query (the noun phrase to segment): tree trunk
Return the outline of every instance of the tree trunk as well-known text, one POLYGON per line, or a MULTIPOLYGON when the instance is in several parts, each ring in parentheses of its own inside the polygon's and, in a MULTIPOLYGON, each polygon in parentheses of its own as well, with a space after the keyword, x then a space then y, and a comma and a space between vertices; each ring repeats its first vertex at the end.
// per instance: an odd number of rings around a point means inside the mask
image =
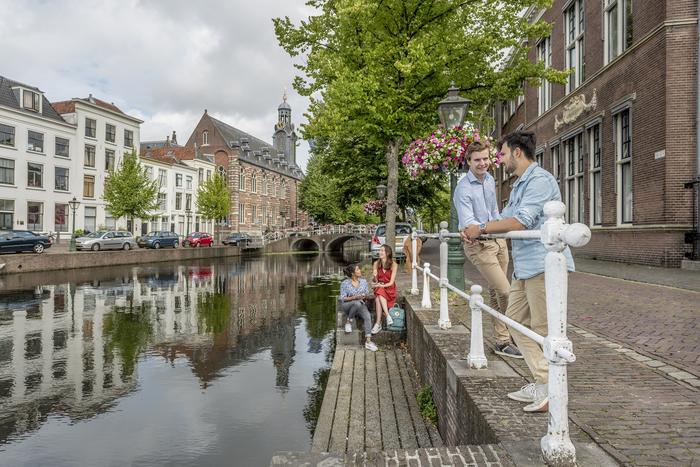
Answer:
POLYGON ((386 155, 388 171, 387 188, 386 219, 386 244, 394 250, 396 233, 395 231, 397 207, 398 175, 398 157, 399 149, 402 143, 402 139, 398 138, 388 143, 386 155))

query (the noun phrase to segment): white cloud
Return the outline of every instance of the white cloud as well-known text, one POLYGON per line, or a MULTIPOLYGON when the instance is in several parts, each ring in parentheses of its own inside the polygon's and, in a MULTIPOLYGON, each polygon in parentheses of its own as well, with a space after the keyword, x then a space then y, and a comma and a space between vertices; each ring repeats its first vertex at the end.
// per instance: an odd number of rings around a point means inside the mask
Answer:
MULTIPOLYGON (((311 13, 303 1, 251 0, 108 0, 94 1, 72 0, 0 0, 3 14, 0 18, 0 42, 5 45, 0 75, 40 87, 52 101, 92 95, 117 105, 125 111, 145 120, 141 132, 142 140, 162 139, 176 129, 180 143, 186 141, 205 108, 213 115, 264 140, 270 141, 283 91, 287 87, 295 124, 300 126, 309 101, 290 90, 294 75, 293 60, 277 45, 271 18, 288 16, 295 22, 311 13)), ((297 158, 304 167, 308 156, 308 145, 302 141, 297 158)))

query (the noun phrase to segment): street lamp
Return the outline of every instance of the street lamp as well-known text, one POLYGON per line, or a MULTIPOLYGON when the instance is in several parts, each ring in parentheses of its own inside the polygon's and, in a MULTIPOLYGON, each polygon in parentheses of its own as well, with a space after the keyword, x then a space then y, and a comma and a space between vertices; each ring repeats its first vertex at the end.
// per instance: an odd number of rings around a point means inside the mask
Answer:
MULTIPOLYGON (((459 89, 452 82, 449 88, 447 97, 438 103, 438 112, 441 122, 446 129, 450 129, 463 125, 471 102, 470 100, 459 96, 459 89)), ((464 290, 464 257, 460 240, 455 238, 450 238, 448 242, 448 278, 450 282, 461 290, 464 290)), ((454 193, 457 183, 457 173, 450 173, 450 211, 449 232, 456 232, 458 229, 458 218, 456 209, 453 201, 454 193)))
POLYGON ((71 201, 68 202, 69 206, 72 211, 73 215, 72 224, 72 233, 70 242, 69 247, 69 251, 76 251, 75 233, 75 229, 76 211, 80 204, 80 200, 79 202, 74 196, 71 201))
POLYGON ((189 236, 190 221, 192 216, 192 212, 189 208, 185 210, 187 222, 186 225, 186 236, 189 236))
MULTIPOLYGON (((386 185, 380 183, 380 184, 376 186, 376 191, 378 200, 384 200, 387 194, 387 189, 386 185)), ((380 223, 384 223, 384 214, 386 207, 382 210, 380 210, 380 223)))

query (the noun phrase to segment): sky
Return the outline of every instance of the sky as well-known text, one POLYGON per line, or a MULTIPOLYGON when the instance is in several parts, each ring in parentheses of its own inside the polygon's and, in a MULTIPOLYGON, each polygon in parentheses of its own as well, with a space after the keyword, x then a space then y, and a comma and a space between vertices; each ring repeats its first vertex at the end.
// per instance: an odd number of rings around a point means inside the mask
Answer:
MULTIPOLYGON (((206 109, 216 118, 271 143, 274 125, 277 121, 277 108, 286 89, 297 130, 302 122, 309 100, 292 90, 293 77, 300 72, 293 67, 293 61, 277 43, 271 18, 288 16, 296 23, 314 12, 301 0, 0 0, 0 41, 3 45, 0 75, 40 88, 51 102, 89 95, 113 103, 126 113, 145 121, 141 126, 141 141, 162 140, 175 129, 180 144, 185 142, 206 109)), ((297 162, 305 169, 308 158, 308 144, 301 140, 297 152, 297 162)))

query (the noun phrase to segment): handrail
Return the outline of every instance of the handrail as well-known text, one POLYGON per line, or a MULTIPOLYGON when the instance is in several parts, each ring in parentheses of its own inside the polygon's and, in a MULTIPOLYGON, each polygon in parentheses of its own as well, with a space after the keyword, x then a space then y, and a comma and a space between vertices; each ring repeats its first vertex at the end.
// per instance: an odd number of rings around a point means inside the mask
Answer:
POLYGON ((417 233, 412 233, 412 249, 413 253, 411 295, 418 295, 417 271, 423 272, 423 298, 421 304, 422 308, 431 308, 430 291, 430 279, 438 281, 440 289, 440 312, 438 324, 441 329, 450 329, 447 290, 451 291, 468 300, 471 311, 471 326, 470 349, 467 359, 469 366, 476 369, 486 369, 488 364, 484 351, 482 321, 482 311, 503 322, 516 331, 533 340, 542 346, 545 357, 549 362, 548 392, 549 396, 549 416, 548 433, 541 439, 541 448, 544 459, 549 465, 576 465, 575 449, 569 437, 568 420, 568 399, 567 364, 575 362, 576 358, 566 334, 567 322, 567 282, 568 278, 567 263, 563 251, 568 247, 582 247, 590 241, 591 233, 589 228, 581 223, 565 224, 564 215, 567 207, 557 200, 545 203, 544 212, 546 219, 540 230, 525 230, 481 236, 485 238, 505 238, 526 240, 540 240, 547 251, 545 259, 545 283, 548 330, 547 336, 541 336, 531 329, 484 304, 481 285, 472 285, 470 295, 451 284, 447 278, 447 241, 451 238, 460 238, 460 233, 448 232, 446 222, 440 222, 440 234, 421 234, 425 238, 438 238, 440 242, 440 278, 430 272, 430 263, 426 262, 422 268, 417 265, 417 233))

